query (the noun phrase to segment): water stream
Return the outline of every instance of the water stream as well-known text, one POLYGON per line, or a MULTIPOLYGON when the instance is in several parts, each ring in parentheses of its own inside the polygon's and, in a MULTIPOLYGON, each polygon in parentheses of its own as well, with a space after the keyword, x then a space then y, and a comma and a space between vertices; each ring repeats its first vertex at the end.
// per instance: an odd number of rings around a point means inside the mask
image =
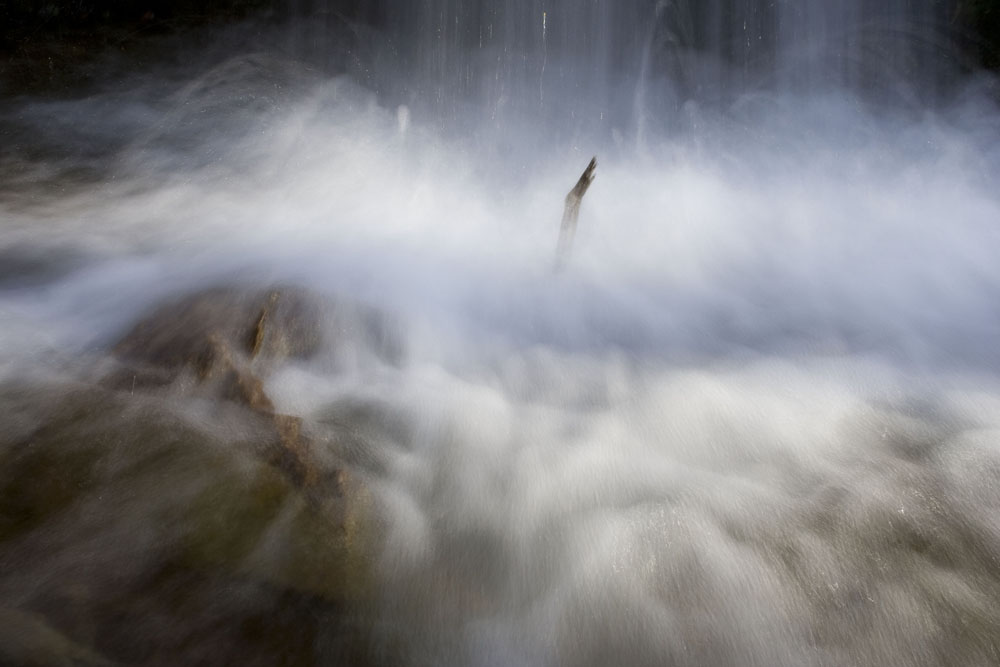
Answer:
MULTIPOLYGON (((286 25, 265 40, 257 27, 237 26, 199 57, 104 83, 84 98, 12 97, 0 109, 8 150, 0 162, 0 377, 8 385, 90 382, 114 342, 152 305, 217 284, 300 285, 331 299, 347 298, 389 314, 402 353, 390 362, 366 356, 368 342, 328 327, 319 356, 285 364, 264 382, 278 412, 299 415, 319 433, 349 419, 377 463, 361 467, 381 527, 377 549, 366 555, 375 581, 363 606, 368 664, 525 665, 985 665, 1000 662, 1000 351, 1000 120, 987 77, 961 72, 947 43, 943 2, 685 1, 387 0, 372 5, 373 22, 321 31, 308 19, 286 25), (594 154, 599 174, 583 203, 573 254, 563 273, 551 272, 564 196, 594 154), (345 64, 338 75, 317 64, 316 49, 345 64)), ((0 578, 0 605, 36 608, 59 568, 49 562, 0 578)), ((101 560, 101 547, 70 537, 59 516, 39 529, 65 553, 101 560)), ((5 397, 11 433, 23 419, 5 397)), ((204 405, 177 403, 196 421, 204 405)), ((7 544, 10 563, 31 547, 7 544)), ((317 664, 336 660, 316 648, 317 664)))

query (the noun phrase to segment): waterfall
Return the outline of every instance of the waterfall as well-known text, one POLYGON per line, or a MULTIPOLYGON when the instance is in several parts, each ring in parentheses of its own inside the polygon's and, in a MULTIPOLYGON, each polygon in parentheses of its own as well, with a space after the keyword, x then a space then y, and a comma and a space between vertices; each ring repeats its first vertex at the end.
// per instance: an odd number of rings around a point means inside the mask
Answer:
POLYGON ((382 54, 381 87, 392 101, 426 105, 457 118, 471 104, 492 120, 514 110, 557 124, 571 118, 621 125, 629 119, 654 116, 667 122, 687 102, 728 105, 741 95, 764 92, 816 94, 836 90, 878 102, 914 104, 932 100, 958 68, 950 24, 955 2, 936 0, 853 0, 835 3, 820 0, 474 0, 370 0, 384 22, 389 58, 382 54))

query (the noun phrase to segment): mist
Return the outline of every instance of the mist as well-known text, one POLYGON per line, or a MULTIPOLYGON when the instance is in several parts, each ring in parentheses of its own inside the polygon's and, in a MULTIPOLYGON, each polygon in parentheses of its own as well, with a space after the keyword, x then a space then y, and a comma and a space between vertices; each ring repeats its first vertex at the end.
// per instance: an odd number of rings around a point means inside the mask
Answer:
MULTIPOLYGON (((1000 194, 1000 125, 994 76, 963 65, 947 33, 940 3, 843 3, 710 3, 428 2, 370 4, 369 22, 319 13, 275 22, 257 20, 156 41, 154 65, 129 71, 115 55, 97 62, 98 82, 81 95, 10 94, 0 106, 0 375, 10 434, 1 441, 8 463, 57 416, 62 387, 104 387, 118 341, 157 305, 219 285, 248 289, 295 285, 334 303, 321 314, 322 343, 310 358, 285 360, 260 375, 275 414, 291 415, 363 485, 373 539, 361 558, 373 574, 365 594, 346 603, 348 622, 319 623, 304 664, 626 665, 987 665, 999 661, 1000 357, 1000 194), (572 254, 562 272, 553 271, 563 198, 594 154, 599 176, 584 198, 572 254), (362 637, 360 653, 344 653, 345 635, 362 637)), ((233 656, 207 632, 179 648, 145 626, 152 653, 48 611, 60 585, 76 584, 77 561, 114 563, 163 548, 168 536, 123 546, 119 539, 184 494, 136 479, 115 509, 95 511, 96 537, 77 536, 69 512, 91 507, 88 495, 26 533, 0 534, 0 554, 18 573, 0 577, 0 607, 43 615, 56 629, 119 664, 157 664, 173 657, 233 656)), ((189 379, 147 395, 134 374, 100 415, 142 401, 226 442, 253 429, 191 389, 189 379)), ((262 536, 241 559, 240 576, 279 547, 262 536)), ((93 436, 83 427, 66 451, 93 436)))

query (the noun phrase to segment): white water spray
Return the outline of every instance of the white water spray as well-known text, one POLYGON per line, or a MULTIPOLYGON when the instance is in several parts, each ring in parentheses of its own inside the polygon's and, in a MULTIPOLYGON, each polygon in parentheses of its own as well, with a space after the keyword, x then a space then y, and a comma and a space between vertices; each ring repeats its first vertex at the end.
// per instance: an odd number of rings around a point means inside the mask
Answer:
POLYGON ((623 51, 649 6, 627 2, 621 11, 550 0, 546 3, 416 3, 410 11, 438 42, 420 42, 411 69, 395 64, 375 93, 346 77, 322 78, 295 62, 268 56, 237 57, 182 84, 116 89, 75 101, 19 101, 4 110, 32 138, 80 150, 7 170, 0 243, 3 258, 36 258, 2 277, 0 373, 73 375, 151 305, 171 295, 222 282, 303 284, 331 296, 346 295, 397 316, 407 355, 399 365, 344 364, 344 349, 284 368, 266 386, 279 409, 321 428, 350 419, 372 449, 365 474, 386 529, 377 564, 379 635, 387 646, 403 645, 415 665, 988 664, 997 658, 1000 451, 999 312, 1000 115, 977 91, 935 109, 866 106, 856 81, 872 64, 830 72, 828 51, 793 69, 792 60, 820 24, 824 44, 850 44, 849 12, 780 2, 778 32, 753 32, 758 13, 742 15, 739 48, 777 52, 772 82, 753 89, 750 65, 729 66, 719 3, 660 3, 652 36, 623 51), (564 195, 594 151, 603 169, 582 208, 573 259, 558 277, 549 272, 564 195), (721 76, 701 91, 660 87, 658 76, 712 71, 721 76), (72 180, 98 154, 96 178, 72 180), (691 51, 716 45, 719 58, 691 51), (100 152, 116 134, 121 148, 100 152))

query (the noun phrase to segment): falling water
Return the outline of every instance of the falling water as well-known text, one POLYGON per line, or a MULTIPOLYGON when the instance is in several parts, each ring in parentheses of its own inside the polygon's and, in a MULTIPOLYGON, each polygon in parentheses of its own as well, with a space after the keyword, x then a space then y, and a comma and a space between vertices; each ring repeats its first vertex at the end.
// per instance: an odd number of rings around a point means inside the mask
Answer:
POLYGON ((847 91, 873 99, 912 103, 931 99, 962 67, 951 41, 954 7, 948 2, 855 2, 715 0, 704 2, 634 0, 619 3, 560 0, 523 0, 512 2, 434 0, 396 3, 381 2, 389 48, 378 56, 381 71, 373 74, 389 100, 430 105, 438 116, 466 118, 471 107, 494 121, 521 112, 549 128, 582 127, 589 132, 633 129, 638 116, 649 117, 658 128, 677 115, 686 102, 729 104, 744 94, 847 91))
MULTIPOLYGON (((328 2, 291 9, 276 19, 163 40, 160 64, 139 74, 108 57, 99 84, 82 96, 10 96, 0 108, 6 154, 0 158, 0 393, 8 433, 0 439, 0 463, 18 471, 20 448, 55 441, 79 460, 93 446, 111 481, 74 494, 59 455, 32 470, 45 485, 2 480, 0 498, 23 505, 50 488, 69 499, 37 524, 1 523, 0 610, 36 613, 75 642, 126 665, 227 660, 254 628, 271 628, 254 660, 277 664, 310 625, 305 662, 436 665, 985 665, 1000 662, 1000 308, 1000 122, 992 77, 972 71, 953 46, 953 3, 933 1, 709 0, 447 0, 328 2), (218 456, 252 469, 253 422, 190 392, 192 377, 156 394, 134 380, 106 389, 112 347, 155 305, 220 284, 246 289, 287 284, 385 318, 384 333, 331 314, 312 358, 286 360, 262 380, 275 412, 302 417, 302 428, 365 489, 370 548, 358 557, 370 575, 349 597, 328 605, 330 583, 310 570, 258 582, 253 576, 294 548, 282 540, 305 529, 317 554, 328 535, 284 504, 252 535, 210 528, 243 550, 232 572, 192 547, 194 515, 170 513, 199 485, 227 487, 196 467, 149 455, 163 475, 121 462, 182 425, 218 456), (560 274, 551 272, 564 196, 596 153, 599 173, 582 204, 573 254, 560 274), (183 554, 181 570, 146 568, 162 552, 183 554), (395 342, 391 356, 379 353, 382 333, 395 342), (126 419, 124 428, 89 420, 126 419)), ((343 569, 333 562, 317 570, 338 581, 343 569)))

